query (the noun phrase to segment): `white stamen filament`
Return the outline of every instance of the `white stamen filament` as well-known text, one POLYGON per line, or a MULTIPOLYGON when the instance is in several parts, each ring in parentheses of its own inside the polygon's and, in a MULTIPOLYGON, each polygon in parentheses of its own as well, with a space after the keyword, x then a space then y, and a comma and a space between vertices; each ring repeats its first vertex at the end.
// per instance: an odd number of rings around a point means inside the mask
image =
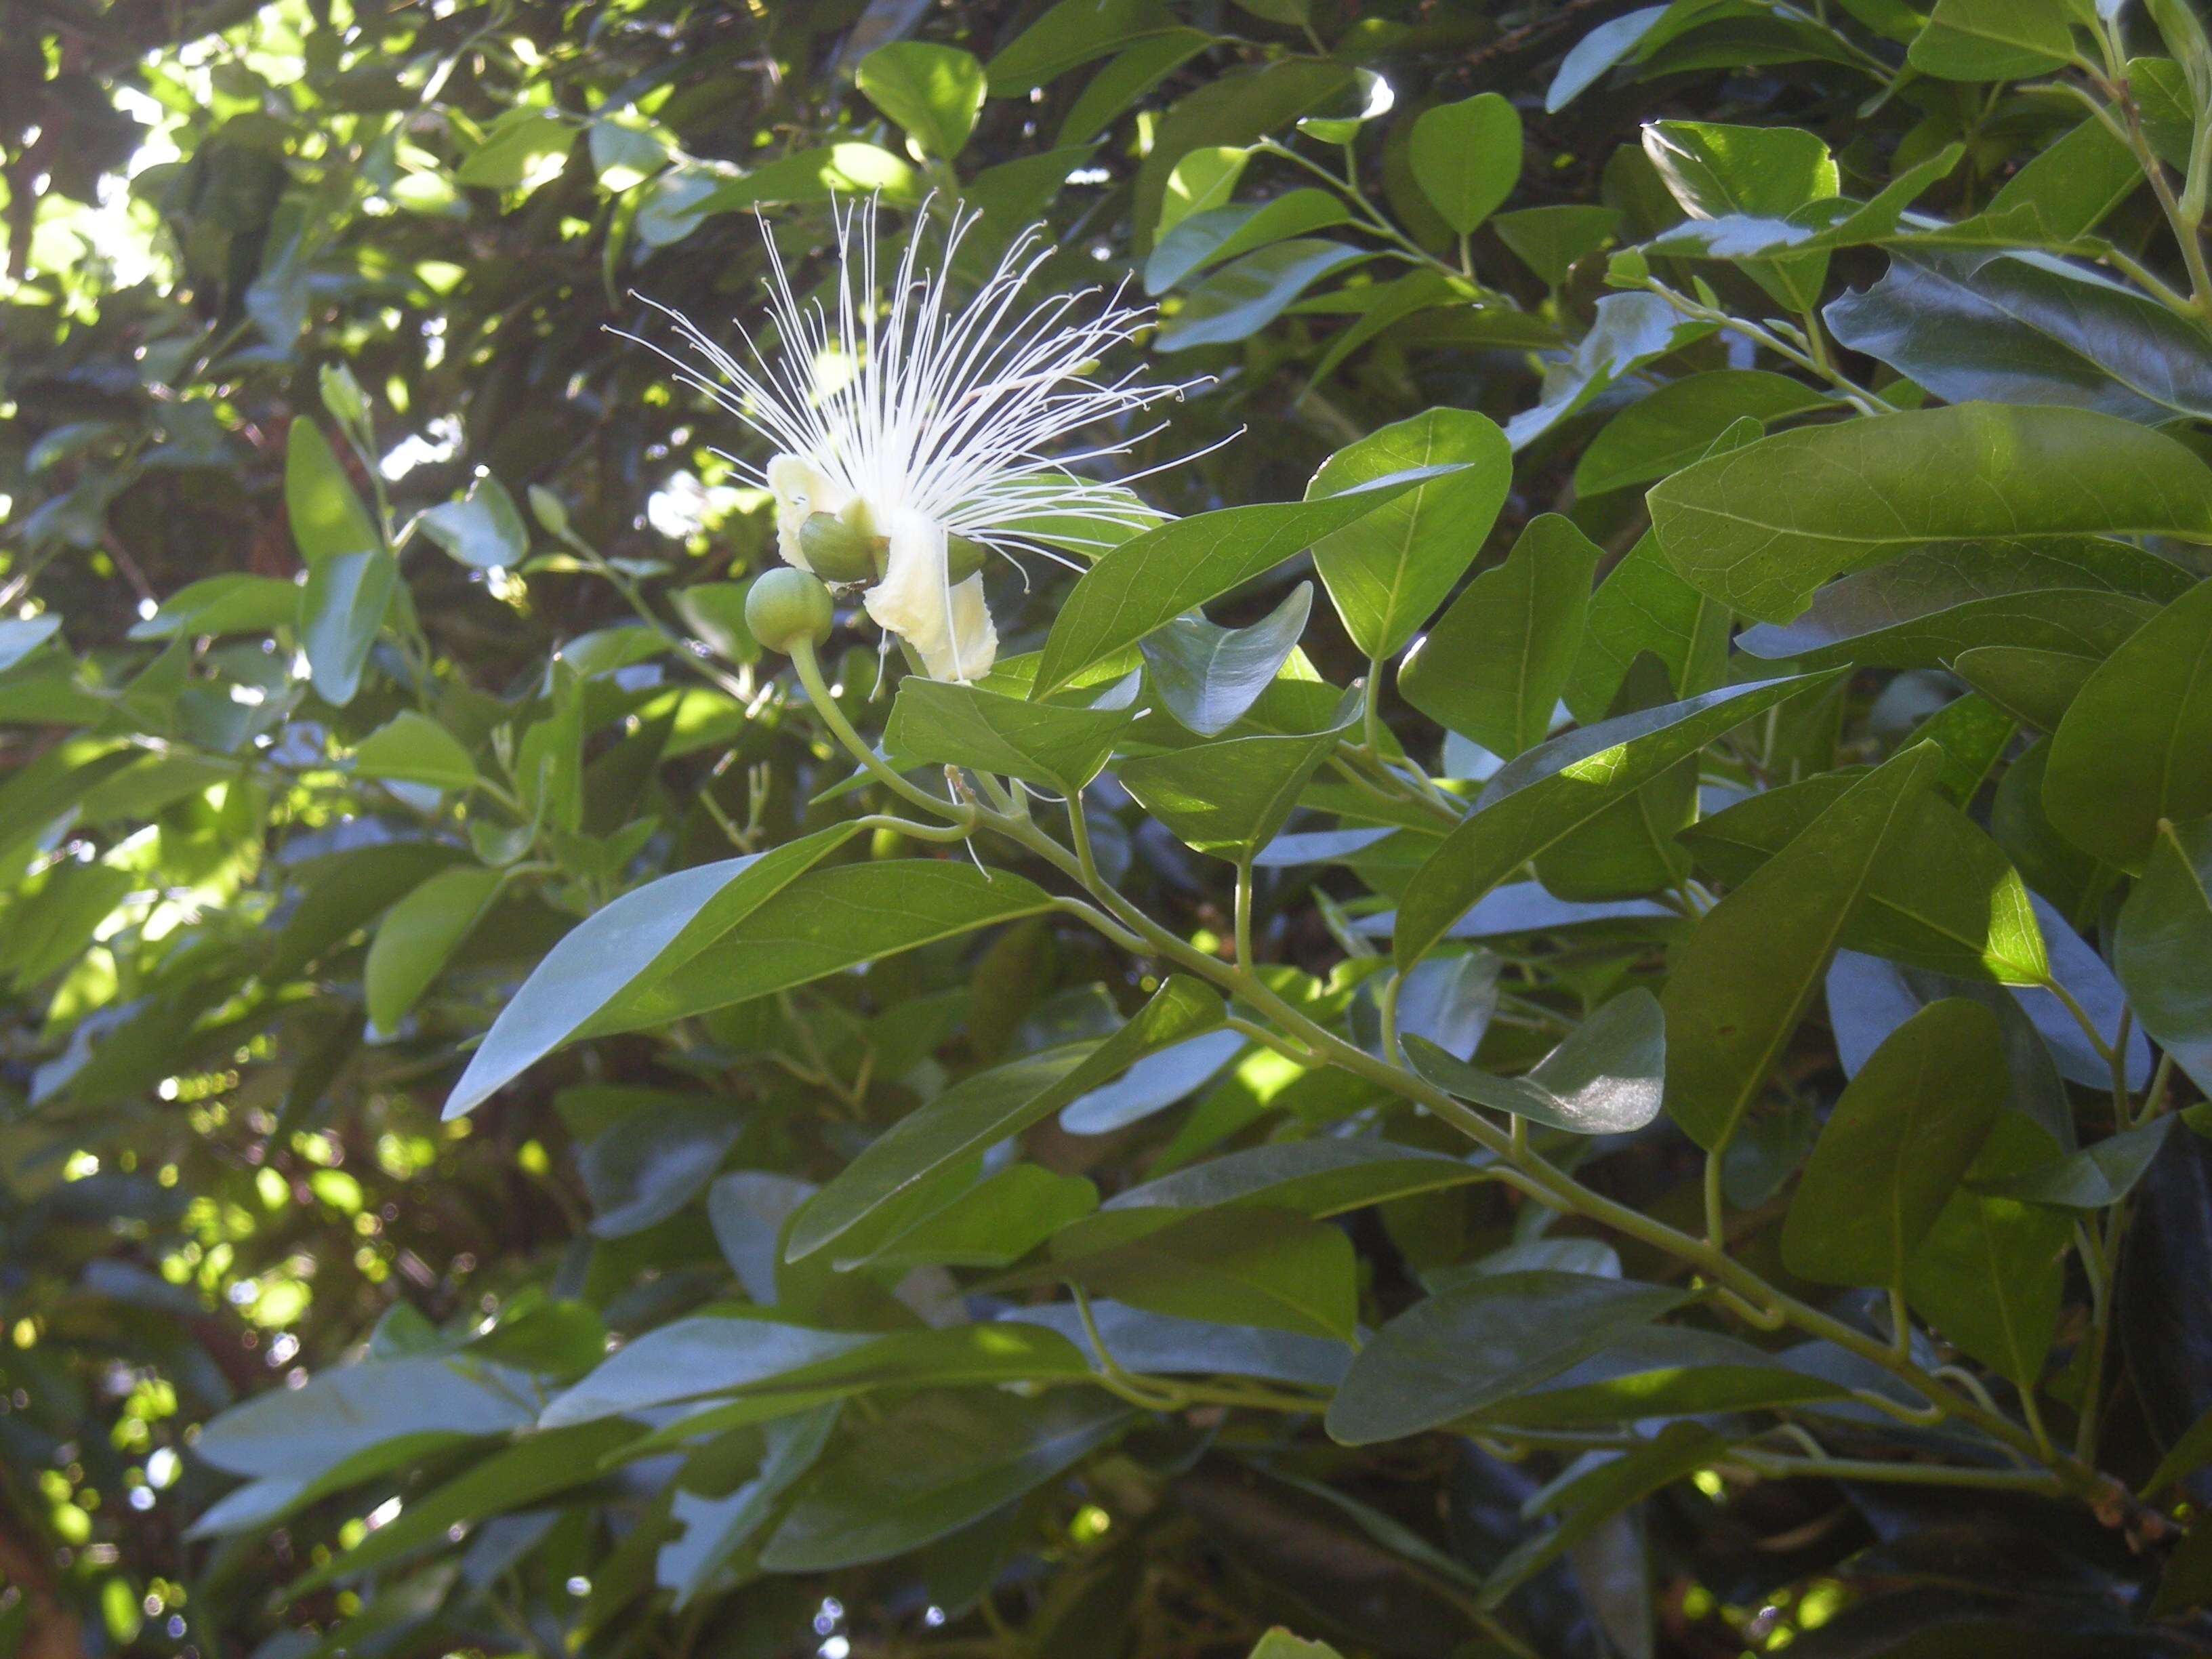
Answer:
POLYGON ((912 645, 934 678, 969 680, 988 671, 997 648, 981 575, 951 580, 947 538, 958 535, 1003 556, 1026 551, 1073 564, 1046 543, 1102 548, 1159 520, 1122 484, 1082 477, 1069 469, 1121 455, 1157 428, 1055 457, 1054 447, 1079 430, 1182 394, 1185 384, 1142 385, 1135 370, 1102 380, 1097 365, 1151 321, 1151 308, 1122 306, 1118 287, 1086 316, 1100 289, 1052 295, 1017 313, 1026 284, 1054 251, 1035 226, 1018 238, 974 297, 959 305, 949 295, 959 246, 981 216, 965 209, 953 213, 933 270, 921 266, 922 234, 908 237, 890 291, 878 301, 875 203, 833 209, 838 269, 835 323, 820 301, 799 301, 764 220, 773 356, 741 321, 742 355, 724 349, 683 315, 655 303, 705 368, 648 342, 688 385, 705 392, 776 448, 766 468, 730 459, 775 497, 781 555, 804 569, 799 529, 811 513, 852 514, 888 544, 888 570, 863 599, 872 617, 912 645))

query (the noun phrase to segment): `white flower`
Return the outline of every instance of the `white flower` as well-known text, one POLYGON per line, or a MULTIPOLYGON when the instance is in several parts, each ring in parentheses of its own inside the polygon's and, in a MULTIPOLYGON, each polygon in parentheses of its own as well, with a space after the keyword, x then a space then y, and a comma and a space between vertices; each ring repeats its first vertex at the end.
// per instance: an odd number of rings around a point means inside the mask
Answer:
POLYGON ((767 349, 740 323, 743 356, 722 349, 683 316, 659 306, 706 366, 702 371, 665 352, 687 382, 706 392, 776 448, 764 470, 735 463, 771 491, 781 556, 811 570, 800 538, 809 518, 823 513, 872 540, 882 575, 863 595, 869 616, 913 648, 931 677, 969 681, 989 671, 998 647, 981 573, 953 580, 954 537, 1002 555, 1026 550, 1059 559, 1048 544, 1099 550, 1158 520, 1121 485, 1080 477, 1070 467, 1122 453, 1146 431, 1059 457, 1050 452, 1072 433, 1182 392, 1183 385, 1139 386, 1133 373, 1098 380, 1098 360, 1148 322, 1150 308, 1122 307, 1117 290, 1086 317, 1078 314, 1099 290, 1054 295, 1018 311, 1025 284, 1054 251, 1035 227, 1018 239, 975 295, 962 304, 950 293, 956 254, 979 216, 956 210, 932 261, 924 263, 922 231, 908 237, 889 293, 878 296, 876 204, 833 210, 837 262, 832 317, 820 299, 799 300, 771 237, 768 300, 774 338, 767 349))

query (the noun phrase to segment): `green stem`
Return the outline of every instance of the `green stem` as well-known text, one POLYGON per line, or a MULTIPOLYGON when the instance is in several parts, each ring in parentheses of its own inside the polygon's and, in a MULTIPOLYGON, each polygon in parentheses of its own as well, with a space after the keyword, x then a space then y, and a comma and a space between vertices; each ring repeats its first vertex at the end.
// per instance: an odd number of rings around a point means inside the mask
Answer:
POLYGON ((893 769, 862 740, 831 695, 823 678, 811 643, 803 639, 794 642, 790 656, 798 677, 808 694, 816 713, 853 756, 893 793, 928 811, 972 829, 977 818, 977 808, 955 805, 919 787, 893 769))

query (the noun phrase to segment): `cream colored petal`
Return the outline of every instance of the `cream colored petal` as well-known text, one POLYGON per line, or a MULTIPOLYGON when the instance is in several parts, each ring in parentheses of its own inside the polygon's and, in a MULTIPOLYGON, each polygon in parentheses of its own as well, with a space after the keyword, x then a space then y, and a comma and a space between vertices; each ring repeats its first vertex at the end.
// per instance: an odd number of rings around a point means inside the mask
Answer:
POLYGON ((808 516, 817 512, 839 513, 850 499, 840 484, 804 457, 781 453, 769 461, 765 472, 775 503, 778 550, 784 561, 803 570, 812 570, 799 545, 800 529, 808 516))
POLYGON ((864 605, 874 621, 913 645, 933 678, 970 680, 988 671, 995 657, 997 637, 986 605, 980 574, 952 586, 949 580, 947 533, 944 526, 908 508, 885 516, 888 550, 886 575, 864 595, 864 605))

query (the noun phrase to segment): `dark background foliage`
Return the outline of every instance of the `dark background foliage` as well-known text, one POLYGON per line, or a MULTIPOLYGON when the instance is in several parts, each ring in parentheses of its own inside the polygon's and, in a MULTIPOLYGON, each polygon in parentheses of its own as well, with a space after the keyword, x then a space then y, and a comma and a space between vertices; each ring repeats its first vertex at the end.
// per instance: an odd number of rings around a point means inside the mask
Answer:
MULTIPOLYGON (((1902 0, 1713 4, 1668 44, 1548 109, 1564 58, 1632 9, 1613 0, 1098 0, 1089 16, 1035 3, 0 0, 0 605, 62 619, 64 640, 0 671, 0 1649, 34 1658, 256 1653, 1243 1655, 1272 1624, 1354 1654, 2160 1654, 2206 1646, 2200 1559, 2163 1596, 2173 1484, 2128 1497, 2212 1404, 2212 1177, 2204 1140, 2175 1133, 2127 1203, 2087 1224, 2118 1261, 2092 1273, 2068 1256, 2050 1402, 2062 1438, 2116 1306, 2100 1463, 2123 1483, 2086 1504, 1790 1473, 1703 1469, 1594 1522, 1565 1560, 1533 1578, 1503 1624, 1473 1611, 1476 1585, 1527 1535, 1530 1497, 1571 1464, 1571 1446, 1516 1460, 1441 1433, 1354 1449, 1308 1423, 1201 1404, 1148 1420, 1071 1481, 889 1562, 824 1575, 734 1573, 679 1604, 656 1553, 676 1534, 662 1460, 459 1510, 414 1553, 325 1579, 317 1572, 465 1465, 442 1443, 282 1514, 280 1525, 192 1534, 234 1481, 191 1451, 198 1425, 368 1351, 380 1359, 472 1343, 478 1359, 572 1381, 616 1339, 737 1295, 727 1231, 698 1200, 715 1170, 822 1182, 926 1089, 1140 1000, 1136 972, 1093 934, 1037 919, 888 958, 845 982, 562 1051, 469 1118, 439 1111, 473 1043, 542 957, 579 920, 652 876, 819 828, 846 810, 820 795, 852 769, 809 723, 744 703, 774 680, 744 633, 701 625, 672 595, 744 579, 775 557, 767 513, 718 453, 751 440, 625 336, 669 337, 641 295, 717 331, 757 315, 771 234, 805 285, 829 275, 830 185, 909 208, 925 190, 980 206, 987 254, 1034 217, 1050 287, 1141 283, 1171 168, 1185 152, 1351 124, 1371 75, 1395 106, 1353 140, 1353 181, 1411 258, 1284 295, 1154 372, 1207 380, 1133 446, 1137 465, 1204 452, 1144 486, 1176 514, 1299 498, 1320 462, 1351 441, 1435 406, 1482 411, 1501 426, 1585 338, 1625 247, 1684 219, 1639 141, 1659 119, 1793 128, 1819 135, 1861 198, 1957 143, 1963 152, 1918 201, 1968 222, 2043 167, 2042 236, 2069 246, 2094 228, 2128 264, 2185 289, 2166 221, 2139 172, 2076 226, 2057 224, 2088 155, 2079 102, 2007 82, 1900 73, 1923 15, 1902 0), (391 1036, 367 1030, 368 929, 401 896, 464 860, 465 829, 418 794, 384 790, 342 762, 385 722, 426 705, 469 749, 582 701, 580 812, 550 855, 538 847, 391 1036), (489 477, 530 514, 525 561, 451 557, 425 533, 402 550, 406 615, 377 646, 357 697, 325 699, 291 672, 289 624, 214 628, 173 605, 219 575, 293 580, 303 560, 286 481, 296 421, 335 438, 337 464, 403 525, 489 477), (1456 237, 1422 194, 1408 136, 1422 112, 1495 93, 1526 132, 1514 210, 1603 207, 1607 235, 1550 266, 1495 221, 1456 237), (992 68, 991 94, 957 158, 908 153, 854 72, 872 51, 904 40, 959 47, 992 68), (556 684, 556 650, 595 638, 619 653, 627 592, 720 647, 717 685, 627 659, 581 690, 556 684), (623 1158, 635 1110, 720 1115, 676 1157, 705 1158, 666 1194, 623 1158), (118 872, 115 890, 54 900, 56 851, 118 872), (70 770, 128 735, 135 760, 104 787, 70 770), (354 446, 331 374, 348 371, 366 404, 354 446)), ((1569 417, 1522 447, 1479 571, 1542 514, 1568 510, 1610 565, 1647 524, 1644 489, 1721 433, 1616 489, 1576 488, 1585 443, 1659 381, 1753 365, 1827 389, 1725 331, 1624 349, 1569 417)), ((1378 1325, 1420 1299, 1427 1274, 1528 1241, 1531 1206, 1501 1186, 1396 1199, 1345 1221, 1378 1325)), ((1030 1133, 1030 1155, 1108 1192, 1365 1103, 1327 1086, 1244 1115, 1232 1098, 1104 1138, 1030 1133)), ((1962 688, 1935 660, 1859 664, 1838 695, 1784 734, 1763 783, 1879 759, 1962 688)), ((1776 1277, 1784 1188, 1844 1083, 1819 1011, 1787 1058, 1787 1103, 1732 1151, 1733 1242, 1776 1277)), ((1518 1070, 1556 1040, 1543 1010, 1654 976, 1673 934, 1620 923, 1515 968, 1524 1015, 1492 1028, 1485 1062, 1518 1070)), ((1151 911, 1212 946, 1231 935, 1229 867, 1182 846, 1116 793, 1100 857, 1151 911)), ((1396 895, 1408 870, 1330 866, 1263 871, 1260 955, 1324 977, 1343 956, 1344 910, 1396 895)), ((2014 341, 1978 362, 1893 362, 1832 347, 1850 382, 1949 400, 2110 405, 2014 341)), ((2094 943, 2108 939, 2120 888, 1978 772, 1966 795, 2030 883, 2094 943)), ((1696 1231, 1703 1159, 1667 1126, 1607 1148, 1592 1182, 1622 1204, 1696 1231)), ((1065 603, 1067 582, 1041 564, 992 599, 1010 650, 1036 648, 1065 603)), ((874 1285, 741 1287, 857 1330, 896 1322, 874 1285)), ((2140 349, 2182 382, 2167 429, 2202 447, 2202 336, 2140 349)), ((1304 638, 1314 668, 1338 685, 1370 669, 1326 603, 1304 638)), ((1705 303, 1759 319, 1774 311, 1755 274, 1701 264, 1705 303)), ((1891 252, 1842 247, 1816 291, 1834 297, 1891 272, 1891 252)), ((762 1439, 750 1429, 702 1465, 686 1494, 749 1477, 762 1439)), ((1312 571, 1299 561, 1212 608, 1247 623, 1312 571)), ((870 641, 842 635, 843 699, 872 732, 870 641)), ((1302 182, 1275 155, 1256 155, 1234 195, 1276 196, 1302 182)), ((1400 704, 1388 714, 1409 750, 1433 758, 1442 733, 1400 704)), ((1164 294, 1167 323, 1204 313, 1195 279, 1164 294)), ((1395 1122, 1393 1134, 1463 1150, 1432 1120, 1395 1122)), ((2096 1132, 2117 1128, 2108 1099, 2072 1086, 2096 1132)), ((1620 1242, 1632 1277, 1680 1273, 1620 1242)), ((2130 15, 2130 39, 2156 53, 2153 21, 2130 15)))

